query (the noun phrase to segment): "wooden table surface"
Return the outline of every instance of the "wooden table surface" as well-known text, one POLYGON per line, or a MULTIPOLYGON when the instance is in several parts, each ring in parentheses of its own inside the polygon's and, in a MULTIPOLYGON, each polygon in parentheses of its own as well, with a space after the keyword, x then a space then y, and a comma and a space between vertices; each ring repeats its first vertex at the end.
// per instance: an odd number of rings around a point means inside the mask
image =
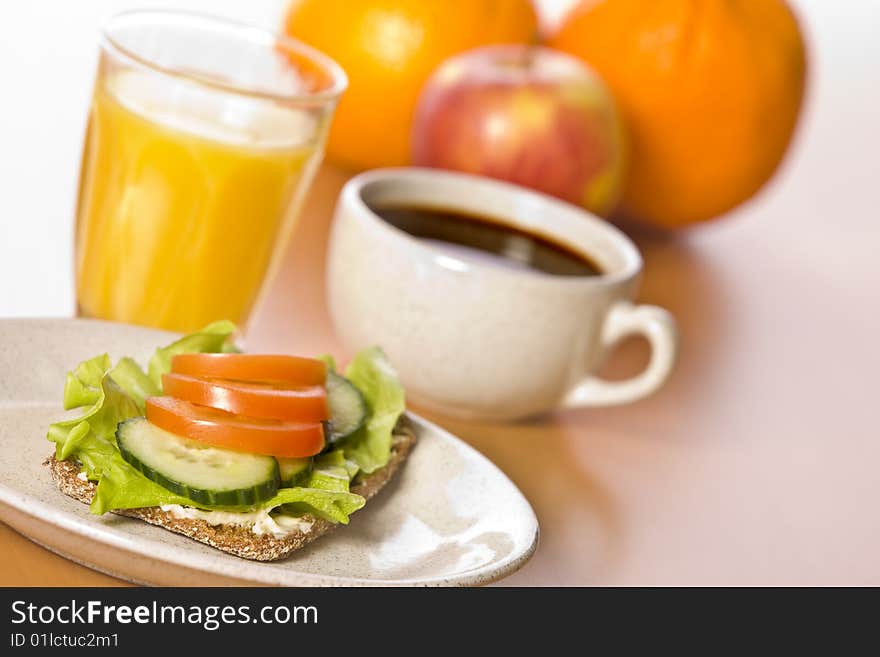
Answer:
MULTIPOLYGON (((722 221, 672 239, 634 234, 647 263, 640 300, 666 306, 678 318, 682 340, 680 361, 669 383, 657 395, 627 407, 560 413, 539 422, 512 425, 478 424, 434 418, 496 462, 531 500, 541 524, 541 541, 533 560, 503 583, 526 585, 569 584, 880 584, 880 433, 877 416, 880 363, 880 196, 876 179, 880 166, 880 95, 875 84, 880 53, 877 6, 873 0, 851 0, 842 11, 839 3, 796 0, 810 44, 809 98, 797 139, 782 171, 763 194, 722 221)), ((68 231, 70 214, 55 197, 73 197, 82 118, 48 103, 9 104, 14 118, 3 122, 7 180, 17 180, 0 198, 4 217, 34 216, 34 230, 21 235, 28 249, 6 249, 3 260, 13 263, 16 287, 0 296, 4 310, 37 307, 28 300, 51 300, 68 273, 69 246, 56 237, 68 231), (34 139, 42 139, 40 167, 21 165, 31 161, 34 139), (62 145, 68 152, 66 158, 42 158, 62 145), (47 179, 58 187, 45 194, 47 179)), ((337 350, 323 301, 322 267, 329 213, 346 176, 327 167, 318 177, 283 267, 249 333, 250 348, 307 352, 337 350)), ((57 53, 34 59, 30 38, 20 40, 20 55, 5 57, 12 80, 52 79, 44 88, 55 98, 59 84, 86 109, 96 16, 57 1, 50 21, 37 11, 44 4, 31 2, 33 31, 50 29, 57 53)), ((53 555, 0 525, 0 585, 92 585, 119 582, 53 555)), ((607 372, 618 375, 637 369, 645 354, 637 343, 617 353, 607 372)))

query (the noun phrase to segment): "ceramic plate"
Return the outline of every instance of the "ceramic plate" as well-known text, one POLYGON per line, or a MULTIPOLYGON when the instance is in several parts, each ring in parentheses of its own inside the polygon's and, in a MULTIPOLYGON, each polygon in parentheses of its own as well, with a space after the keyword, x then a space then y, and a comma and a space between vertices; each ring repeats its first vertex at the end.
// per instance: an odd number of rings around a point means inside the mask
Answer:
POLYGON ((58 492, 42 462, 52 449, 44 434, 49 423, 64 416, 60 404, 65 372, 81 360, 106 351, 114 358, 130 354, 144 363, 154 348, 174 338, 172 334, 124 325, 86 320, 1 320, 0 331, 0 519, 46 548, 93 568, 134 582, 164 585, 477 585, 499 579, 521 567, 537 547, 538 527, 533 510, 518 489, 491 462, 453 435, 410 413, 419 442, 395 480, 354 516, 349 527, 339 528, 282 561, 262 564, 237 558, 138 520, 107 514, 101 517, 90 515, 88 507, 58 492))

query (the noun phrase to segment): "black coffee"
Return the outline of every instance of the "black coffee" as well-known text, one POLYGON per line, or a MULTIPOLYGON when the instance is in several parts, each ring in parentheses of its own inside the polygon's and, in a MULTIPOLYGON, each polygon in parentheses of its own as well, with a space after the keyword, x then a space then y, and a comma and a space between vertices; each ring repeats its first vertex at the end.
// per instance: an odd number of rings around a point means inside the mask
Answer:
POLYGON ((381 217, 396 227, 462 259, 516 269, 534 270, 557 276, 596 276, 602 273, 599 267, 583 254, 575 251, 544 236, 509 226, 496 219, 450 210, 422 207, 385 205, 371 208, 381 217))

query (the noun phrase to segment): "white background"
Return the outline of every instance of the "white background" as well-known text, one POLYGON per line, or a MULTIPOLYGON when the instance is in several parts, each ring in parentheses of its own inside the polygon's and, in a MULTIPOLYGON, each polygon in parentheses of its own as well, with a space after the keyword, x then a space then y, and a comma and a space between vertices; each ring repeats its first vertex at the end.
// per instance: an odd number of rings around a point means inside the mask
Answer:
MULTIPOLYGON (((0 316, 70 315, 75 307, 72 286, 72 224, 79 158, 97 51, 97 32, 102 19, 128 7, 171 6, 225 15, 277 27, 284 5, 281 0, 179 0, 175 2, 112 0, 35 0, 0 3, 0 79, 2 83, 0 126, 0 316)), ((880 174, 880 0, 800 0, 793 3, 800 14, 810 42, 811 72, 809 95, 801 128, 788 160, 772 186, 728 221, 701 229, 687 238, 695 242, 719 242, 756 221, 764 222, 768 237, 775 234, 774 221, 780 214, 804 216, 803 230, 848 231, 848 216, 869 212, 879 219, 845 254, 832 250, 807 255, 806 261, 833 274, 839 266, 880 283, 877 251, 880 247, 880 213, 878 209, 880 174)), ((543 5, 557 15, 569 0, 548 0, 543 5)), ((798 250, 797 234, 790 234, 790 249, 798 250)))

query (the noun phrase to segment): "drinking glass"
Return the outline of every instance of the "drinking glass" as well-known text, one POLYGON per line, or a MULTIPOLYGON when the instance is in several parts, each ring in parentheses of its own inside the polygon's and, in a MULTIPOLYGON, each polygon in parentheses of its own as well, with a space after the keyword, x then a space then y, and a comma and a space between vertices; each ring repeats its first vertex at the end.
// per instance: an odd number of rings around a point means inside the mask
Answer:
POLYGON ((342 69, 326 56, 294 40, 228 20, 184 12, 136 11, 113 16, 102 31, 101 50, 82 161, 75 235, 75 271, 79 315, 187 332, 221 318, 244 324, 275 271, 295 224, 298 210, 321 159, 332 114, 347 82, 342 69))

